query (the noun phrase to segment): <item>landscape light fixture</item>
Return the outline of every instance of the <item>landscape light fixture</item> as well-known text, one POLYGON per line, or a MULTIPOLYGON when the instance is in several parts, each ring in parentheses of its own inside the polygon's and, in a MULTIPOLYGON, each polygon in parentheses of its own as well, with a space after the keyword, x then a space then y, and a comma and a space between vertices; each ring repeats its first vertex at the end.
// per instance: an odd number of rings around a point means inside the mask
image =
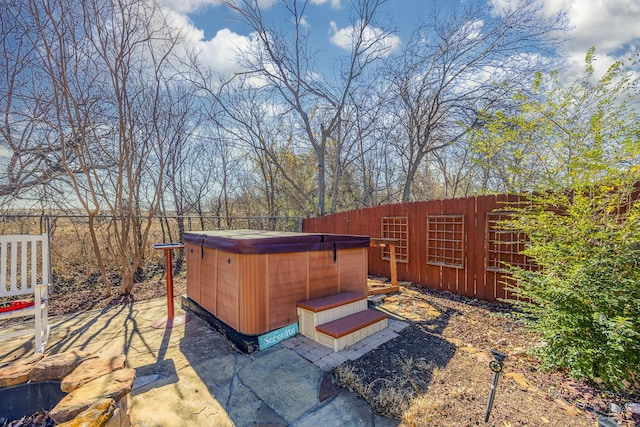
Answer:
POLYGON ((484 423, 488 422, 493 403, 499 375, 503 369, 503 363, 507 356, 507 355, 496 350, 492 348, 491 352, 494 358, 495 359, 489 362, 489 367, 493 374, 493 379, 485 416, 484 423))

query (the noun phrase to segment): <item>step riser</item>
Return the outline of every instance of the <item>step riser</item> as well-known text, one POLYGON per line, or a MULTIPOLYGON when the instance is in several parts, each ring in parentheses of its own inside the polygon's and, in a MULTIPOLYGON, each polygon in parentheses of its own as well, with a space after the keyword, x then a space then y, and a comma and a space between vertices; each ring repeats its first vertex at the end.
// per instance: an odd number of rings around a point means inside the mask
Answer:
POLYGON ((377 322, 339 338, 332 337, 321 332, 315 331, 316 338, 312 338, 321 344, 333 348, 334 352, 337 352, 354 344, 366 338, 367 337, 376 333, 387 327, 387 319, 385 318, 377 322))
POLYGON ((367 300, 365 299, 319 312, 310 311, 299 307, 297 308, 299 323, 299 329, 300 333, 307 337, 317 341, 316 336, 317 335, 316 326, 354 314, 367 309, 367 300))

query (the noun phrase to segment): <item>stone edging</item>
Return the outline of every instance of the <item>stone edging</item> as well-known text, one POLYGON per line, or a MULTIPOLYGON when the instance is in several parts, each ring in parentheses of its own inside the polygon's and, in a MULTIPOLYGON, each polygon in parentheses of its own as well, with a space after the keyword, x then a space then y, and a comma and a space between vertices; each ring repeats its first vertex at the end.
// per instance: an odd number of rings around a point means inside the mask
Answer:
POLYGON ((50 412, 49 416, 60 426, 91 425, 101 427, 130 427, 130 421, 127 402, 127 397, 132 388, 135 377, 135 370, 124 368, 126 360, 125 354, 109 358, 101 358, 83 350, 72 350, 64 353, 47 356, 38 353, 16 360, 0 369, 0 388, 31 382, 61 380, 61 391, 68 393, 50 412))

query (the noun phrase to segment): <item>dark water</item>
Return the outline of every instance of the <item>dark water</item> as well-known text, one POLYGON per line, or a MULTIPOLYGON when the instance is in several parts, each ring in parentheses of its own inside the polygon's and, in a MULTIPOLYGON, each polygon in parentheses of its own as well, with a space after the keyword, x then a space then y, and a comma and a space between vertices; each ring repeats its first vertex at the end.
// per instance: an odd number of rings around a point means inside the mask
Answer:
POLYGON ((54 425, 53 421, 48 417, 48 412, 67 394, 60 390, 60 381, 47 381, 43 382, 22 384, 10 387, 0 389, 0 427, 17 427, 19 426, 46 427, 54 425))

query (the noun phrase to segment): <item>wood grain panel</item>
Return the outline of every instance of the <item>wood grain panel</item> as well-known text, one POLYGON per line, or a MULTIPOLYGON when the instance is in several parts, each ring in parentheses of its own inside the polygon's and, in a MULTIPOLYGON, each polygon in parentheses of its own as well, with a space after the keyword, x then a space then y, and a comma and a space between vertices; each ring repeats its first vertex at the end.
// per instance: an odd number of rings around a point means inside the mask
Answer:
POLYGON ((187 296, 199 304, 201 300, 200 294, 200 254, 199 247, 192 244, 186 244, 187 258, 187 296))
MULTIPOLYGON (((313 299, 327 296, 339 293, 338 262, 333 260, 333 251, 312 251, 308 253, 309 277, 309 286, 307 299, 313 299)), ((342 250, 339 254, 341 257, 342 250)))
POLYGON ((238 330, 239 324, 238 293, 238 272, 239 266, 237 254, 228 253, 221 251, 216 251, 217 273, 217 312, 216 317, 234 329, 238 330))
POLYGON ((339 251, 337 255, 339 264, 339 284, 340 282, 339 292, 352 291, 367 295, 367 248, 356 248, 339 251))
POLYGON ((214 315, 217 315, 217 307, 216 303, 217 297, 217 251, 214 249, 205 249, 203 253, 201 252, 201 248, 197 247, 196 253, 200 261, 200 305, 214 315))
POLYGON ((266 268, 267 256, 263 255, 238 255, 239 268, 238 272, 239 294, 239 332, 250 335, 258 335, 269 331, 267 315, 267 291, 266 268))
POLYGON ((308 263, 307 253, 301 252, 297 253, 268 254, 268 272, 267 276, 269 309, 269 329, 276 329, 298 321, 296 307, 298 301, 308 300, 308 263))

